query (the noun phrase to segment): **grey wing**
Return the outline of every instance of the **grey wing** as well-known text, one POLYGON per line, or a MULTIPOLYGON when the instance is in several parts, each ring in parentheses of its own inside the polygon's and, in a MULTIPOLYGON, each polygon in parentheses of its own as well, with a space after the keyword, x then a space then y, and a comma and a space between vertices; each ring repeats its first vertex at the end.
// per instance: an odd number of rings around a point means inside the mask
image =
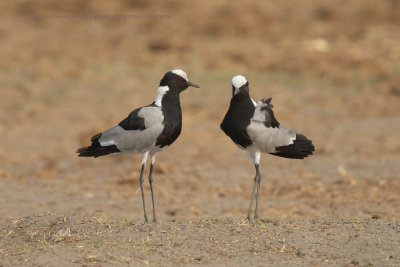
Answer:
POLYGON ((130 113, 129 116, 120 123, 114 126, 102 133, 99 139, 100 145, 103 146, 116 145, 118 149, 124 152, 137 153, 142 153, 146 151, 150 148, 155 145, 157 139, 163 130, 163 122, 164 118, 161 109, 155 106, 146 106, 130 113))
POLYGON ((247 133, 254 144, 261 152, 267 153, 271 153, 276 152, 275 147, 286 146, 292 144, 296 138, 296 133, 292 130, 283 125, 279 124, 279 123, 274 116, 272 109, 272 105, 270 103, 270 99, 264 100, 258 102, 252 119, 250 124, 246 128, 247 133))

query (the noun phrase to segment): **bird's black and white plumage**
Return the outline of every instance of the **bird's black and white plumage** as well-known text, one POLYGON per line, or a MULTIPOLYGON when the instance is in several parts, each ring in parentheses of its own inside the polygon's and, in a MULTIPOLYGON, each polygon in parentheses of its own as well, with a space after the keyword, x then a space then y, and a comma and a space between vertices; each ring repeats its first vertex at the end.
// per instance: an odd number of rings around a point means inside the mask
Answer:
POLYGON ((181 132, 182 122, 182 117, 179 94, 190 86, 199 88, 199 86, 188 81, 186 73, 179 69, 167 72, 163 77, 157 90, 158 94, 152 104, 139 108, 133 111, 123 120, 109 129, 92 137, 92 144, 87 147, 83 147, 77 150, 80 157, 97 157, 109 154, 124 152, 136 154, 143 154, 140 178, 140 184, 141 188, 145 221, 148 222, 145 204, 143 186, 143 173, 148 154, 151 158, 151 163, 149 177, 152 198, 153 210, 153 221, 156 221, 152 183, 153 182, 152 173, 156 153, 166 148, 170 145, 177 139, 181 132))
POLYGON ((250 220, 252 206, 255 190, 257 190, 256 203, 256 207, 254 217, 258 219, 258 210, 259 192, 261 177, 259 170, 259 165, 261 153, 268 153, 276 156, 295 159, 302 159, 313 154, 314 146, 311 141, 301 134, 299 134, 279 123, 275 117, 272 109, 271 98, 262 100, 257 103, 249 97, 249 84, 244 76, 238 75, 233 77, 232 82, 232 97, 229 108, 220 126, 224 133, 231 138, 233 142, 241 148, 247 151, 247 156, 251 162, 255 165, 256 171, 256 175, 247 218, 250 220))

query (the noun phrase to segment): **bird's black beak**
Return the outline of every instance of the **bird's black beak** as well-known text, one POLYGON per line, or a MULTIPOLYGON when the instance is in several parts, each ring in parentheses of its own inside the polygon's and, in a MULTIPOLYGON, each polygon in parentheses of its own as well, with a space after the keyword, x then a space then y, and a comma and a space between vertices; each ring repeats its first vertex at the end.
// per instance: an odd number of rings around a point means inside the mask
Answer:
POLYGON ((196 84, 192 83, 189 81, 187 81, 187 85, 190 86, 198 88, 200 88, 200 86, 196 84))

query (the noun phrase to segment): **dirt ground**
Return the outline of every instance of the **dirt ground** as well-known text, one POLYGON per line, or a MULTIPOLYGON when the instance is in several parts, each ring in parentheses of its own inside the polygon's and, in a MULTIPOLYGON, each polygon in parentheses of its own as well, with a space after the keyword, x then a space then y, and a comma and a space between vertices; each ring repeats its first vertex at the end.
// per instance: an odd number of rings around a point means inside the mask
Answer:
MULTIPOLYGON (((0 3, 0 227, 0 266, 130 265, 135 266, 203 265, 302 266, 400 266, 400 137, 400 16, 400 1, 316 1, 204 1, 192 2, 102 1, 70 2, 18 1, 0 3), (185 69, 191 81, 200 84, 200 89, 192 88, 182 94, 183 127, 181 136, 171 147, 156 156, 155 194, 159 223, 143 224, 142 206, 138 180, 141 156, 115 155, 95 159, 76 157, 75 149, 88 144, 91 136, 117 123, 135 108, 152 103, 160 79, 165 72, 177 68, 185 69), (243 219, 247 212, 255 170, 244 155, 218 128, 228 107, 231 94, 230 80, 236 73, 248 77, 253 100, 271 96, 277 121, 311 138, 316 147, 316 154, 304 160, 291 160, 264 155, 261 162, 261 219, 248 224, 243 219), (146 17, 123 17, 119 15, 153 15, 146 17)), ((146 201, 150 204, 149 188, 146 183, 146 201)))
POLYGON ((0 225, 3 232, 2 242, 5 250, 10 251, 8 265, 13 266, 29 265, 34 266, 62 266, 66 265, 101 266, 115 265, 120 266, 174 266, 179 265, 250 266, 399 266, 400 260, 398 251, 400 244, 399 236, 400 224, 392 220, 352 219, 270 219, 253 221, 250 225, 247 221, 229 218, 221 219, 175 219, 155 224, 145 224, 137 220, 105 220, 77 215, 65 216, 49 214, 38 216, 31 216, 19 219, 1 220, 0 225))

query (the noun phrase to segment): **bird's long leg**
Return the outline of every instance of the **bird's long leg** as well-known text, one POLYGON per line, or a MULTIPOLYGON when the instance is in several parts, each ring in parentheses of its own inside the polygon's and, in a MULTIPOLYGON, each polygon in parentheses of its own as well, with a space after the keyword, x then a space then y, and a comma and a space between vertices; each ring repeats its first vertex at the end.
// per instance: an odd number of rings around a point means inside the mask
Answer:
POLYGON ((251 199, 248 212, 247 220, 250 221, 251 215, 252 205, 256 189, 257 185, 257 175, 254 179, 254 184, 252 192, 251 199))
POLYGON ((142 161, 142 166, 140 175, 139 179, 142 196, 143 209, 144 213, 144 219, 147 224, 148 222, 148 220, 146 212, 145 201, 144 193, 143 182, 143 177, 144 169, 145 167, 148 154, 148 152, 146 152, 143 154, 142 161))
POLYGON ((155 222, 157 221, 156 217, 155 206, 154 199, 153 186, 153 178, 152 176, 154 163, 155 161, 155 155, 152 155, 151 158, 151 164, 150 168, 149 177, 148 176, 150 187, 152 200, 153 212, 153 222, 155 222))
POLYGON ((258 199, 259 185, 261 177, 261 176, 259 172, 259 165, 261 153, 258 151, 249 151, 247 155, 248 158, 254 163, 256 170, 256 175, 254 178, 254 184, 252 192, 250 204, 248 212, 247 220, 250 221, 251 217, 252 205, 253 202, 256 189, 257 189, 257 198, 256 203, 255 218, 259 217, 258 216, 258 199))
POLYGON ((256 201, 256 205, 255 209, 254 218, 257 219, 258 217, 258 208, 260 192, 261 175, 259 171, 259 165, 257 164, 255 164, 256 172, 256 176, 255 180, 257 177, 257 184, 256 201))

